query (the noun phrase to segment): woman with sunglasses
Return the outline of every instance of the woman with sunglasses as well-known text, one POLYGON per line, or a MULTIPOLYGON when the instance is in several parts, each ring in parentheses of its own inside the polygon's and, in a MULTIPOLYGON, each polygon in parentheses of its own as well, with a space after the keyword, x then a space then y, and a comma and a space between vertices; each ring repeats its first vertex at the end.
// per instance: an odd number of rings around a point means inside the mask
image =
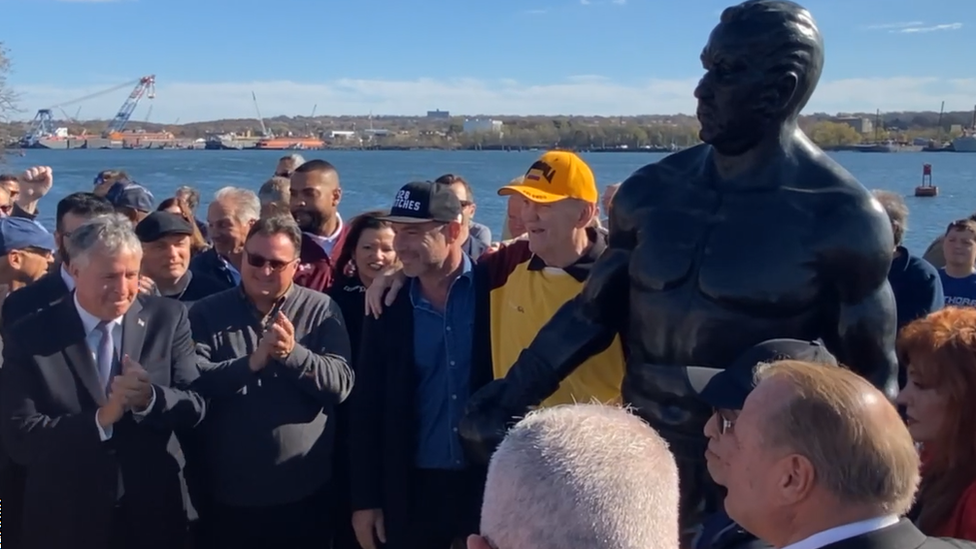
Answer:
MULTIPOLYGON (((836 360, 820 343, 788 339, 777 339, 763 342, 750 349, 725 369, 694 367, 686 368, 687 382, 692 390, 700 399, 714 410, 714 414, 705 426, 704 431, 709 441, 705 456, 709 473, 716 484, 724 485, 724 464, 735 449, 735 422, 746 399, 755 386, 754 375, 757 365, 782 360, 796 360, 837 366, 836 360)), ((772 547, 745 530, 730 518, 723 510, 707 518, 692 545, 692 549, 764 549, 772 547)))

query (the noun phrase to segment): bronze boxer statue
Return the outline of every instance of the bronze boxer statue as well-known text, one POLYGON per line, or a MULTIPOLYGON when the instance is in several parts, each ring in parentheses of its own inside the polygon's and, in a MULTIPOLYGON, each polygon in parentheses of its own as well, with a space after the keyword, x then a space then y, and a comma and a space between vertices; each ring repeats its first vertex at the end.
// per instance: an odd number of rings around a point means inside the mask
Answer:
POLYGON ((852 175, 826 155, 797 128, 797 117, 811 96, 822 72, 824 51, 821 35, 809 12, 795 3, 777 0, 751 0, 725 10, 700 56, 705 72, 696 89, 701 144, 639 169, 622 184, 613 200, 609 224, 609 246, 594 267, 580 295, 559 310, 502 379, 494 381, 473 396, 460 429, 469 449, 486 460, 511 421, 545 399, 582 361, 607 347, 621 333, 628 360, 622 398, 669 441, 680 465, 683 529, 693 528, 717 502, 702 460, 705 444, 702 429, 712 412, 692 395, 684 382, 684 366, 724 367, 751 346, 772 338, 820 339, 837 358, 893 397, 897 391, 897 363, 894 351, 895 305, 886 277, 892 259, 893 237, 885 212, 852 175))

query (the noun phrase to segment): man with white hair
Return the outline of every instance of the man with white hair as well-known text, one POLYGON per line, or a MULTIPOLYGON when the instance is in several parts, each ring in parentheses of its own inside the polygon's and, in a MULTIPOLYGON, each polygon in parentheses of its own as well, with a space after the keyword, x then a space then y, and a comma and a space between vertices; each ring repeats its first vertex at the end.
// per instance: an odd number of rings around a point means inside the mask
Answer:
POLYGON ((88 547, 160 549, 185 546, 187 522, 181 473, 184 460, 174 433, 194 428, 204 416, 204 399, 187 388, 199 376, 187 310, 180 301, 139 295, 139 281, 142 247, 127 217, 113 214, 90 220, 73 231, 66 241, 74 287, 72 294, 7 328, 3 353, 2 413, 0 423, 11 458, 27 470, 24 502, 23 547, 42 549, 70 549, 81 543, 88 547))
POLYGON ((236 286, 240 283, 241 262, 243 257, 244 243, 250 227, 260 218, 261 211, 260 200, 254 192, 247 189, 232 187, 225 187, 218 190, 208 208, 207 214, 208 232, 213 243, 213 247, 205 252, 199 254, 191 260, 190 269, 197 276, 209 277, 218 281, 223 285, 224 289, 236 286))
POLYGON ((550 407, 531 413, 509 431, 490 462, 482 510, 480 534, 468 537, 468 549, 676 549, 678 545, 678 469, 665 441, 643 421, 622 408, 593 404, 550 407))

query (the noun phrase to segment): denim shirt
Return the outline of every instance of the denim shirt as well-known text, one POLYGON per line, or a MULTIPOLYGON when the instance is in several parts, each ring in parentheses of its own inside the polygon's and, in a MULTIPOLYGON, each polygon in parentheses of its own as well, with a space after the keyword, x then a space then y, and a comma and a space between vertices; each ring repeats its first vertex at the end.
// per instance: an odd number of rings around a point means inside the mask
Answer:
POLYGON ((461 275, 451 283, 444 312, 437 311, 422 295, 419 280, 411 280, 410 296, 413 307, 414 335, 414 360, 417 370, 418 387, 415 397, 415 408, 418 421, 417 444, 415 462, 416 468, 427 469, 456 470, 466 466, 458 433, 458 426, 470 392, 470 372, 472 361, 473 332, 475 308, 475 291, 471 259, 465 254, 461 275))

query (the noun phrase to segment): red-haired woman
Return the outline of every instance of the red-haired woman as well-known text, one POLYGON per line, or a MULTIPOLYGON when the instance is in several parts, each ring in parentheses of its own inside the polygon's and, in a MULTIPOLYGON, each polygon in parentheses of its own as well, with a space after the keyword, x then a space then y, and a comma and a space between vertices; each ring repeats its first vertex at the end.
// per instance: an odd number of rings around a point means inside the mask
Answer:
POLYGON ((900 357, 907 366, 908 381, 898 398, 898 403, 906 407, 907 425, 914 439, 921 446, 922 468, 922 481, 912 515, 920 529, 929 536, 948 537, 976 541, 976 308, 948 307, 909 324, 900 333, 898 343, 900 357))

